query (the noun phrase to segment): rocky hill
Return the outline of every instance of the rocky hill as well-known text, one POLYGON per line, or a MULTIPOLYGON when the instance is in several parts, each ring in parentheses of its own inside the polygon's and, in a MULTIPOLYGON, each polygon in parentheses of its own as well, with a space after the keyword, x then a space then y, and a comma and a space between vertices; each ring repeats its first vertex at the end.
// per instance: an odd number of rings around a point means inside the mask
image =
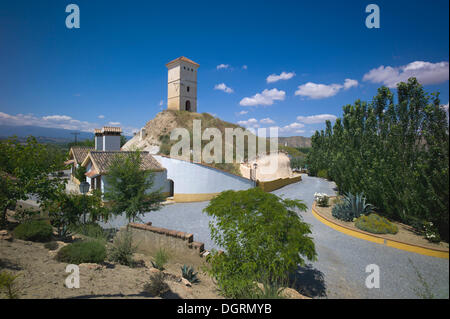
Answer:
POLYGON ((160 153, 167 155, 170 153, 170 146, 177 142, 173 141, 170 141, 170 134, 173 129, 178 128, 185 128, 190 132, 192 138, 193 124, 193 120, 201 120, 202 132, 205 128, 212 127, 218 128, 221 132, 223 137, 225 136, 225 128, 236 128, 241 126, 228 122, 224 121, 211 115, 208 113, 197 113, 182 111, 164 110, 156 115, 155 118, 147 122, 144 128, 143 128, 121 148, 124 150, 130 150, 134 148, 138 148, 155 154, 160 153))
MULTIPOLYGON (((222 134, 222 154, 225 154, 225 128, 244 128, 236 124, 224 121, 207 113, 197 113, 182 111, 164 110, 156 115, 154 119, 148 121, 144 127, 122 147, 122 150, 128 150, 139 149, 150 152, 152 154, 158 154, 169 155, 171 146, 178 141, 170 141, 170 134, 173 129, 178 128, 186 128, 189 132, 192 139, 193 125, 193 120, 201 120, 201 126, 202 132, 207 128, 217 128, 222 134)), ((294 137, 279 137, 279 145, 283 146, 286 141, 290 147, 310 147, 310 139, 304 137, 296 136, 294 137)), ((211 166, 236 174, 241 175, 240 168, 240 163, 235 163, 231 164, 227 163, 215 163, 211 166)), ((259 139, 257 143, 268 143, 267 139, 259 139)), ((208 143, 210 141, 202 141, 202 147, 208 143)), ((269 151, 269 146, 266 147, 267 151, 269 151)))
MULTIPOLYGON (((130 150, 138 148, 145 151, 148 151, 153 154, 160 154, 169 155, 171 146, 178 141, 170 141, 170 134, 173 129, 178 128, 186 128, 189 132, 192 139, 193 125, 193 120, 201 120, 201 125, 202 133, 205 128, 218 128, 222 134, 223 140, 225 137, 225 128, 237 128, 241 126, 228 122, 224 121, 207 113, 197 113, 182 111, 164 110, 156 115, 155 118, 147 122, 144 128, 139 132, 122 147, 122 150, 130 150)), ((224 164, 213 164, 213 166, 236 174, 240 174, 239 167, 239 163, 235 164, 224 164)), ((202 147, 209 142, 207 141, 202 141, 202 147)), ((224 149, 225 144, 224 139, 222 145, 224 149)))

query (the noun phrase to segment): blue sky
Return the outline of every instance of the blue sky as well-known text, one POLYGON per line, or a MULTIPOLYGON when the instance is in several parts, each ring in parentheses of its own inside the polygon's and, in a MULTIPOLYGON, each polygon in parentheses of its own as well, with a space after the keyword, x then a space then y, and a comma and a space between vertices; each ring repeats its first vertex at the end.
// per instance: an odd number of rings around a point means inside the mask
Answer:
POLYGON ((298 135, 310 136, 315 129, 323 128, 325 119, 341 115, 343 105, 353 103, 356 99, 371 100, 380 85, 391 86, 412 74, 417 76, 428 92, 441 91, 441 103, 448 106, 449 16, 449 1, 244 1, 101 1, 97 0, 45 1, 2 0, 0 7, 0 125, 21 125, 26 124, 82 130, 119 123, 128 134, 141 127, 165 107, 167 100, 167 74, 166 63, 180 56, 185 56, 200 64, 198 72, 198 111, 211 113, 225 120, 251 127, 279 126, 282 136, 298 135), (368 29, 365 25, 366 5, 376 3, 380 9, 380 29, 368 29), (80 29, 67 29, 65 8, 72 2, 80 7, 80 29))

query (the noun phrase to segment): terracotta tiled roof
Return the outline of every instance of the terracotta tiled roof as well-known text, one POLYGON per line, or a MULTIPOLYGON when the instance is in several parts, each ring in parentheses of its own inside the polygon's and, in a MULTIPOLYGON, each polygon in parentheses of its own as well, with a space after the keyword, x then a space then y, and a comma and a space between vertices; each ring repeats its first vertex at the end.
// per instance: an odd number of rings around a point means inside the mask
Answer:
POLYGON ((87 147, 75 146, 71 148, 71 151, 73 155, 74 159, 77 164, 81 164, 87 156, 89 152, 89 151, 93 151, 95 149, 92 147, 87 147))
POLYGON ((98 175, 99 175, 97 171, 95 169, 93 170, 88 171, 90 172, 85 173, 86 176, 90 178, 94 177, 98 175))
POLYGON ((200 65, 195 62, 183 56, 182 56, 178 58, 174 60, 173 60, 166 64, 167 68, 170 64, 172 64, 178 61, 183 61, 196 65, 198 68, 199 66, 200 65))
MULTIPOLYGON (((106 174, 114 158, 119 155, 123 155, 126 156, 134 152, 128 151, 91 151, 89 154, 90 158, 94 165, 98 170, 98 174, 103 175, 101 174, 106 174)), ((145 170, 158 171, 163 171, 164 169, 159 163, 158 161, 154 159, 152 155, 147 152, 141 152, 141 169, 145 170)))
POLYGON ((94 133, 96 134, 111 133, 122 133, 122 131, 121 127, 117 127, 105 126, 101 129, 94 129, 94 133))
POLYGON ((66 161, 65 160, 64 165, 67 165, 75 163, 75 160, 73 159, 71 160, 66 161))

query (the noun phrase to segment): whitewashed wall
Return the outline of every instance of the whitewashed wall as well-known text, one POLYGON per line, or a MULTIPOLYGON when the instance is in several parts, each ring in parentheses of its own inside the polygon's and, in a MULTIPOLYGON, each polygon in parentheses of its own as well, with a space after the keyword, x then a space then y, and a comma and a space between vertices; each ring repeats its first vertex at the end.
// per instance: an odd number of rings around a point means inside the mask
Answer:
MULTIPOLYGON (((165 193, 170 191, 170 187, 169 183, 167 179, 167 171, 164 171, 160 172, 154 172, 153 175, 153 185, 151 189, 147 192, 152 192, 154 191, 161 190, 161 192, 165 193)), ((104 193, 108 186, 106 179, 104 175, 102 175, 101 180, 102 180, 101 184, 101 188, 103 194, 104 193)))
POLYGON ((106 135, 104 136, 103 137, 103 144, 102 142, 103 147, 103 151, 116 151, 120 150, 120 136, 112 135, 114 136, 106 135))
POLYGON ((198 164, 165 157, 157 155, 152 155, 161 165, 167 169, 167 178, 174 180, 174 194, 204 194, 219 193, 226 190, 245 190, 253 187, 254 185, 251 180, 198 164))

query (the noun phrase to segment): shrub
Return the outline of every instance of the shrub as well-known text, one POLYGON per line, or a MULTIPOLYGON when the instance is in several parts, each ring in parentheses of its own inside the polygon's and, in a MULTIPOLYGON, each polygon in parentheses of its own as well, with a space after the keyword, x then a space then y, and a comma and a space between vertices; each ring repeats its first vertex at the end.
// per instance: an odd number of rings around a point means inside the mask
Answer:
POLYGON ((375 208, 370 204, 366 203, 366 200, 363 194, 358 194, 354 195, 350 193, 344 195, 341 202, 339 202, 333 207, 332 212, 332 216, 338 219, 345 221, 352 221, 356 218, 360 217, 361 215, 365 215, 371 212, 375 208))
POLYGON ((59 246, 57 242, 55 241, 51 241, 46 243, 45 242, 44 247, 47 249, 52 250, 56 250, 59 246))
POLYGON ((152 275, 149 282, 145 284, 144 289, 145 292, 153 296, 160 296, 169 291, 169 287, 165 280, 164 275, 161 271, 157 273, 152 275))
POLYGON ((317 172, 317 177, 323 178, 325 179, 329 179, 328 172, 326 169, 322 169, 317 172))
POLYGON ((76 242, 63 247, 57 252, 56 258, 58 261, 63 262, 74 264, 87 263, 101 263, 105 260, 106 256, 106 249, 104 244, 98 241, 92 240, 86 241, 76 242))
POLYGON ((327 207, 329 204, 329 196, 323 193, 315 193, 314 196, 314 198, 319 206, 322 207, 327 207))
POLYGON ((378 234, 396 234, 398 231, 398 227, 390 222, 385 218, 378 215, 374 213, 364 217, 364 215, 357 218, 355 222, 355 226, 360 229, 371 233, 378 234))
POLYGON ((430 242, 439 243, 441 240, 438 230, 435 228, 432 222, 424 222, 423 225, 423 233, 426 239, 430 241, 430 242))
POLYGON ((15 211, 14 218, 16 220, 21 224, 32 220, 41 213, 38 211, 27 209, 20 208, 15 211))
POLYGON ((133 245, 131 232, 127 230, 123 232, 118 233, 115 238, 112 246, 109 251, 109 260, 117 262, 120 264, 132 267, 135 265, 135 261, 133 259, 133 255, 136 251, 137 247, 133 245))
POLYGON ((14 236, 19 239, 40 242, 46 242, 51 240, 53 233, 53 229, 49 224, 42 220, 31 220, 17 226, 14 230, 14 236))
POLYGON ((217 281, 222 294, 230 298, 247 298, 255 291, 255 282, 264 282, 273 283, 287 277, 292 272, 296 270, 299 265, 305 265, 305 259, 316 260, 316 253, 314 243, 310 236, 311 232, 310 226, 302 221, 297 211, 306 211, 307 207, 304 203, 298 200, 284 199, 270 193, 266 193, 257 187, 243 191, 225 191, 210 201, 209 205, 204 210, 208 215, 215 218, 215 223, 210 223, 211 237, 217 245, 225 249, 227 253, 212 252, 207 270, 217 281))
POLYGON ((197 277, 198 272, 194 273, 194 268, 192 267, 188 267, 187 265, 183 265, 183 267, 181 267, 182 273, 182 277, 186 279, 190 282, 192 283, 196 283, 200 281, 199 280, 197 277))
POLYGON ((0 271, 0 291, 4 291, 6 295, 9 299, 14 299, 19 298, 19 289, 16 285, 15 281, 18 276, 19 278, 19 275, 13 275, 13 274, 6 271, 2 271, 1 273, 0 271))
POLYGON ((283 288, 280 284, 276 283, 267 283, 260 286, 257 288, 253 294, 249 296, 252 299, 285 299, 285 298, 282 293, 283 293, 283 288))
POLYGON ((160 248, 157 252, 154 258, 154 261, 151 261, 152 264, 154 268, 161 270, 164 270, 164 267, 166 263, 167 263, 169 259, 169 255, 168 254, 164 249, 160 248))
POLYGON ((73 224, 69 226, 69 230, 72 232, 89 237, 95 239, 107 241, 108 236, 105 232, 101 226, 94 222, 90 222, 90 223, 75 225, 73 224))

